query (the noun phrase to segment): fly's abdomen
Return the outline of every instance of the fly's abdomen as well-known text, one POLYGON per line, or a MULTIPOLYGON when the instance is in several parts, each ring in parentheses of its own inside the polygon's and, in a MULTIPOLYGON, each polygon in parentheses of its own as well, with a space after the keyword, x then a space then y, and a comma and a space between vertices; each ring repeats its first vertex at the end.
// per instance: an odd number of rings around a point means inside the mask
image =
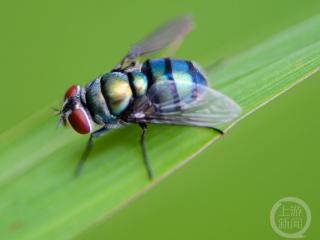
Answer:
POLYGON ((197 88, 197 85, 207 85, 207 81, 202 72, 191 61, 179 60, 167 58, 162 58, 158 59, 152 59, 145 62, 142 67, 142 72, 147 76, 149 83, 149 89, 152 85, 161 81, 172 81, 172 84, 169 84, 170 88, 165 91, 157 91, 157 102, 171 102, 177 106, 178 106, 184 103, 188 103, 197 98, 198 95, 200 94, 197 88))

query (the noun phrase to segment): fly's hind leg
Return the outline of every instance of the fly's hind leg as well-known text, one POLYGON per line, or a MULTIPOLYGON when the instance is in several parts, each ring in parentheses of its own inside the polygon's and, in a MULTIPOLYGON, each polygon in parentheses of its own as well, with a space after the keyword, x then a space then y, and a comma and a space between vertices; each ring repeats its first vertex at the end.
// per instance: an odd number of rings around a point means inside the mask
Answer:
POLYGON ((213 127, 208 127, 208 128, 213 130, 223 136, 225 133, 223 130, 213 127))
POLYGON ((145 139, 147 131, 147 125, 144 123, 139 123, 139 124, 143 131, 141 136, 140 143, 143 155, 144 162, 148 175, 149 179, 151 180, 153 179, 153 175, 152 171, 147 154, 146 149, 145 143, 145 139))
POLYGON ((82 168, 82 167, 87 159, 92 148, 94 140, 99 137, 103 135, 111 129, 109 128, 108 128, 105 126, 101 128, 92 133, 91 134, 86 146, 86 148, 81 158, 76 167, 75 171, 75 175, 78 176, 79 176, 80 172, 82 168))

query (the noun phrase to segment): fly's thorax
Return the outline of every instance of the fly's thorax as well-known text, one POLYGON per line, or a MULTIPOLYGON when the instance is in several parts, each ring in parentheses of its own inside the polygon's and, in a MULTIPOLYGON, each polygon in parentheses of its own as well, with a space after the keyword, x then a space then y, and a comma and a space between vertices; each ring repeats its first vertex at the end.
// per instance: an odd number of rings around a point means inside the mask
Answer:
POLYGON ((117 118, 125 111, 126 111, 136 96, 137 98, 145 94, 148 88, 148 81, 146 76, 141 71, 133 71, 131 72, 109 72, 89 83, 85 88, 85 99, 86 105, 94 121, 99 124, 113 124, 117 122, 117 118))
POLYGON ((133 95, 136 97, 140 97, 146 94, 148 87, 148 80, 145 74, 139 71, 134 71, 129 73, 128 72, 129 82, 129 83, 133 92, 133 95))
POLYGON ((115 116, 113 116, 110 112, 105 99, 101 91, 101 77, 100 77, 95 80, 87 84, 85 88, 85 96, 86 104, 87 108, 90 113, 92 118, 97 124, 102 125, 107 123, 111 123, 115 122, 115 116))
POLYGON ((101 81, 101 91, 109 108, 110 112, 115 116, 119 116, 122 112, 126 110, 130 103, 132 99, 133 95, 130 85, 128 76, 126 73, 118 72, 111 72, 102 76, 101 81))

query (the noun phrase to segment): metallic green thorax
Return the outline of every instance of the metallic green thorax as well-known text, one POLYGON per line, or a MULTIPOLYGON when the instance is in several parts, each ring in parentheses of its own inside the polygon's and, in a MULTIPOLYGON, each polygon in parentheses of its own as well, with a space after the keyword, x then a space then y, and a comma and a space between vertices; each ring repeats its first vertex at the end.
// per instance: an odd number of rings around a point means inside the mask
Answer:
POLYGON ((101 81, 101 90, 102 92, 105 97, 106 101, 111 113, 116 116, 120 115, 128 106, 133 95, 129 82, 129 80, 127 74, 119 72, 111 72, 102 76, 101 81))
POLYGON ((106 101, 101 91, 100 78, 97 78, 97 79, 93 81, 86 85, 85 90, 85 102, 93 120, 98 124, 102 125, 106 123, 111 123, 115 121, 115 119, 110 113, 108 108, 106 104, 106 101))
POLYGON ((129 73, 129 77, 131 77, 132 84, 133 90, 137 97, 139 97, 146 94, 148 86, 148 80, 145 74, 141 72, 136 71, 132 71, 134 72, 129 73))
POLYGON ((112 72, 104 74, 102 77, 98 78, 87 85, 85 91, 86 92, 85 97, 88 108, 92 117, 95 122, 99 124, 108 123, 110 124, 115 123, 117 116, 121 115, 128 107, 132 101, 134 97, 138 97, 146 94, 148 86, 148 81, 146 75, 138 71, 134 71, 129 73, 117 72, 112 72))

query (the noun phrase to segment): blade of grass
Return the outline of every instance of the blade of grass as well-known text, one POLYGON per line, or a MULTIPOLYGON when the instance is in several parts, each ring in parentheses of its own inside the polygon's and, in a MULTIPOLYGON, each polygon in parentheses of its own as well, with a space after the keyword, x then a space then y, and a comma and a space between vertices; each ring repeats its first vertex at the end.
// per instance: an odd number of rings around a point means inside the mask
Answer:
MULTIPOLYGON (((74 179, 73 172, 84 146, 86 139, 70 131, 56 128, 56 120, 47 110, 33 117, 18 127, 0 137, 0 192, 1 196, 0 209, 1 216, 0 221, 1 237, 8 239, 69 239, 76 236, 99 220, 103 219, 151 187, 191 159, 219 137, 208 130, 183 127, 155 126, 150 127, 147 144, 153 170, 157 179, 149 183, 143 163, 139 145, 140 129, 134 126, 110 132, 107 136, 97 141, 93 152, 80 177, 74 179)), ((243 107, 243 114, 238 121, 295 85, 318 71, 320 67, 320 32, 316 30, 320 23, 320 15, 309 20, 278 35, 264 43, 207 72, 213 86, 232 98, 243 107)), ((236 123, 224 127, 228 130, 236 123)))

